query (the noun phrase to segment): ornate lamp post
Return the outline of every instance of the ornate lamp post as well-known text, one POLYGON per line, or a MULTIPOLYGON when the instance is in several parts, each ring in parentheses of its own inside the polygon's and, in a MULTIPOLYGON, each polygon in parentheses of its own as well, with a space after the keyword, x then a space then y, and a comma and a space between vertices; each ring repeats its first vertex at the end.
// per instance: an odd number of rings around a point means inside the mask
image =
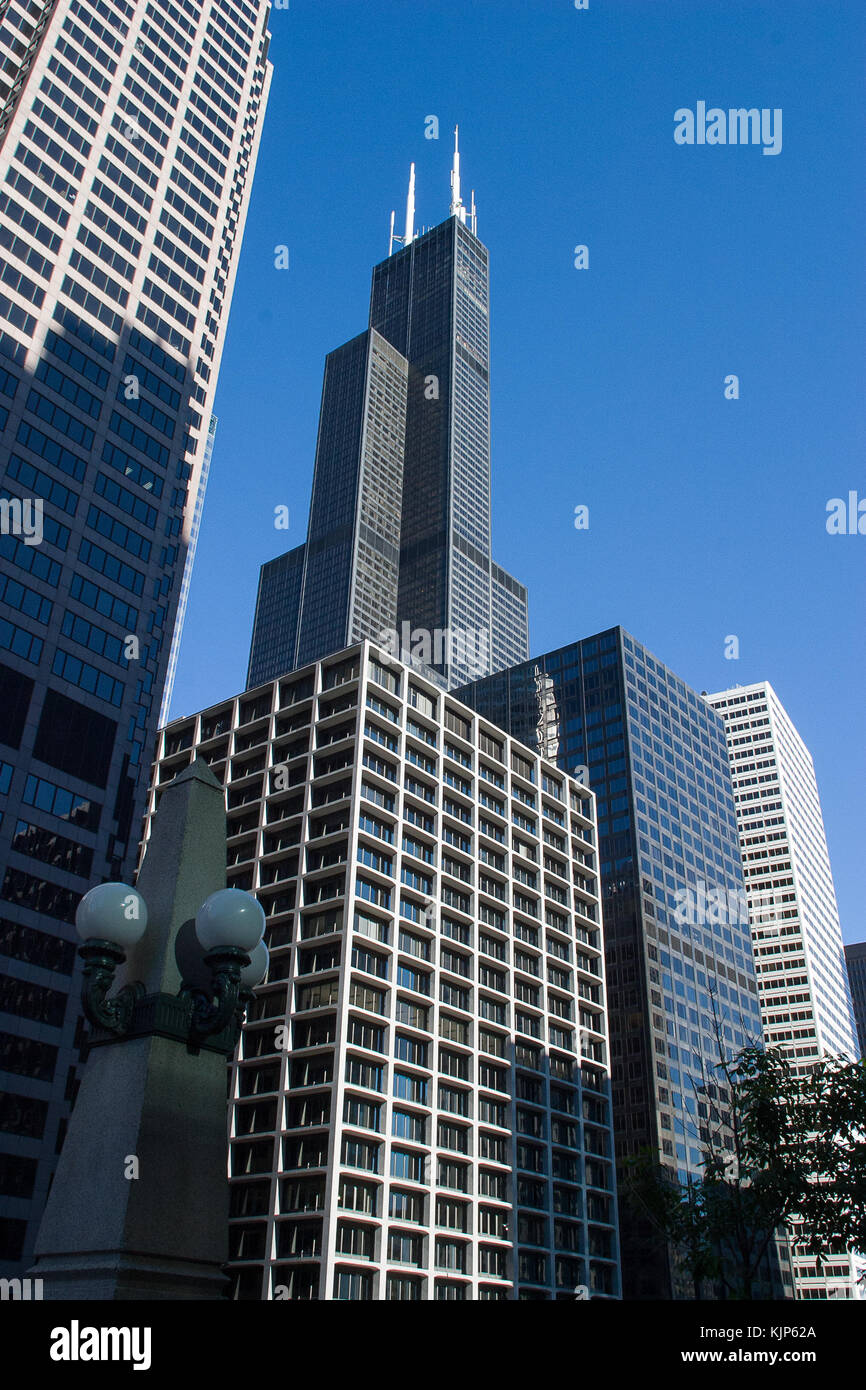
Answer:
POLYGON ((233 1052, 253 986, 265 976, 268 961, 262 908, 253 896, 225 886, 226 825, 223 787, 199 759, 164 788, 137 884, 101 883, 84 896, 75 915, 84 966, 81 1004, 92 1027, 87 1065, 38 1236, 33 1274, 43 1280, 46 1299, 188 1299, 221 1297, 226 1285, 228 1193, 227 1161, 226 1058, 233 1052))
MULTIPOLYGON (((191 1047, 197 1047, 206 1039, 225 1033, 234 1020, 232 1051, 254 986, 265 977, 269 956, 262 937, 266 918, 260 905, 253 896, 229 887, 211 894, 195 916, 195 935, 203 953, 203 962, 211 974, 209 990, 184 981, 174 1001, 168 996, 155 999, 164 1013, 173 1012, 191 1047)), ((118 967, 126 963, 126 950, 140 941, 147 928, 147 906, 138 890, 121 883, 103 883, 84 895, 76 912, 76 928, 84 943, 78 951, 85 963, 82 1002, 87 1019, 95 1029, 90 1045, 110 1040, 105 1035, 130 1036, 149 1021, 153 1010, 146 1007, 149 997, 140 981, 131 982, 112 997, 108 997, 118 967)))

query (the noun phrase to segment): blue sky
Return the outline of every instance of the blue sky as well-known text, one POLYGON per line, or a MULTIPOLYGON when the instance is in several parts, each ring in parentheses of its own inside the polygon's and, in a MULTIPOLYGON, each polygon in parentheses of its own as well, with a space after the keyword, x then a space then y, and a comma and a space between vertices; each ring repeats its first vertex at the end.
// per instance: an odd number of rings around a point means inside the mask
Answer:
POLYGON ((866 938, 864 827, 864 536, 827 535, 827 499, 866 493, 863 344, 866 333, 861 241, 864 222, 862 72, 866 11, 861 3, 731 3, 727 0, 592 0, 586 12, 558 0, 293 0, 271 16, 274 76, 216 400, 219 425, 174 695, 172 717, 212 704, 243 687, 259 565, 305 538, 324 354, 366 327, 371 267, 386 255, 390 209, 402 220, 409 161, 417 165, 418 224, 433 225, 448 214, 451 129, 460 122, 464 194, 476 187, 479 235, 491 251, 494 554, 530 588, 531 650, 541 653, 620 621, 698 691, 769 678, 815 758, 845 938, 866 938), (674 111, 697 104, 783 109, 783 150, 766 157, 759 146, 679 146, 674 141, 674 111), (274 507, 290 507, 290 531, 274 530, 274 507), (439 116, 440 140, 424 139, 425 116, 439 116), (290 269, 274 269, 274 247, 289 246, 290 269), (589 246, 589 269, 574 269, 575 245, 589 246), (724 378, 739 376, 740 399, 725 400, 724 378), (589 530, 573 527, 579 503, 590 508, 589 530), (728 635, 739 637, 740 659, 723 658, 728 635))

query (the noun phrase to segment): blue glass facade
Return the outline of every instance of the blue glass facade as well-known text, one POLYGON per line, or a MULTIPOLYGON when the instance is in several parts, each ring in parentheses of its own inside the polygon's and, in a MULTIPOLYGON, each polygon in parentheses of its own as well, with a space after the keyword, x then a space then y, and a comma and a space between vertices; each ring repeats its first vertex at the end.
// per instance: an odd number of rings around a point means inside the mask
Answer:
POLYGON ((866 942, 846 946, 845 954, 861 1056, 866 1057, 866 942))

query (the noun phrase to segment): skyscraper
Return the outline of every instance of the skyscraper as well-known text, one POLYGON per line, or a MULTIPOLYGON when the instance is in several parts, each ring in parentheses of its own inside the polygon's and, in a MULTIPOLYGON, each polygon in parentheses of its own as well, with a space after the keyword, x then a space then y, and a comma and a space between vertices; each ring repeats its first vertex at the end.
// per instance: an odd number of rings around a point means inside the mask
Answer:
POLYGON ((162 732, 151 799, 198 754, 227 788, 229 884, 256 893, 266 913, 272 967, 248 1013, 231 1086, 231 1268, 235 1298, 430 1300, 573 1299, 579 1285, 592 1297, 618 1297, 619 1278, 594 795, 418 674, 363 642, 169 726, 162 732))
POLYGON ((450 216, 440 225, 416 235, 414 227, 414 165, 402 246, 373 270, 368 332, 382 336, 405 365, 405 402, 380 400, 381 426, 390 436, 384 455, 373 448, 364 467, 369 487, 376 487, 386 513, 400 505, 397 592, 392 599, 392 539, 384 547, 352 545, 345 527, 360 523, 360 501, 356 483, 371 399, 351 377, 351 362, 360 338, 328 356, 322 402, 314 477, 329 480, 328 487, 313 487, 307 545, 262 567, 249 669, 251 684, 283 674, 293 631, 299 635, 291 664, 317 659, 344 642, 363 636, 378 638, 384 629, 399 631, 400 649, 415 655, 448 688, 528 656, 527 590, 491 560, 491 524, 488 252, 475 234, 474 202, 468 215, 460 194, 459 154, 455 142, 450 216), (364 607, 358 597, 376 588, 377 601, 364 607), (396 455, 403 444, 400 486, 396 479, 396 455), (356 496, 354 518, 345 511, 348 498, 356 496))
MULTIPOLYGON (((858 1058, 859 1053, 840 926, 822 814, 812 758, 769 681, 727 690, 705 697, 725 721, 765 1042, 781 1049, 802 1072, 825 1055, 858 1058)), ((859 1262, 842 1250, 822 1269, 808 1249, 795 1243, 793 1268, 801 1299, 858 1298, 859 1262)))
MULTIPOLYGON (((724 1088, 714 1070, 720 1042, 728 1054, 760 1037, 760 1016, 746 913, 738 911, 744 888, 723 723, 698 695, 619 626, 458 690, 458 698, 568 772, 584 776, 598 796, 599 849, 610 1015, 615 1145, 619 1163, 651 1146, 682 1180, 701 1174, 709 1101, 725 1109, 724 1088), (713 913, 700 909, 709 899, 721 907, 713 913)), ((681 1284, 663 1241, 620 1191, 624 1297, 628 1298, 693 1297, 693 1288, 681 1284)), ((766 1268, 765 1294, 781 1290, 774 1262, 766 1268)))
POLYGON ((811 757, 769 681, 707 695, 707 701, 724 719, 731 767, 765 1042, 782 1048, 804 1071, 815 1059, 828 1055, 858 1056, 858 1051, 841 932, 817 784, 811 757))
POLYGON ((846 961, 861 1057, 866 1057, 866 942, 847 945, 845 949, 846 961))
POLYGON ((0 1273, 27 1263, 74 1089, 79 1032, 72 921, 79 896, 96 880, 129 875, 134 865, 153 743, 200 513, 217 376, 270 80, 265 0, 230 0, 157 6, 142 0, 62 0, 41 5, 11 0, 0 28, 0 427, 2 535, 0 702, 4 715, 0 739, 2 954, 0 1050, 4 1097, 0 1105, 0 1273))

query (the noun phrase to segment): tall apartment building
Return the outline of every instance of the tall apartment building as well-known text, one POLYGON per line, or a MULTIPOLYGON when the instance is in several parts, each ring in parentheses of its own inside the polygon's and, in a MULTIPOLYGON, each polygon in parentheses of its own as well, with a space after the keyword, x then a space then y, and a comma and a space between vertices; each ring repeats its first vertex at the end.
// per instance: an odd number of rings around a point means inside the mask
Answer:
POLYGON ((150 807, 155 811, 161 788, 198 755, 227 786, 228 883, 256 893, 266 912, 271 969, 248 1012, 231 1085, 231 1259, 235 1299, 541 1299, 619 1296, 619 1283, 594 795, 416 673, 365 642, 170 725, 161 734, 150 807))
POLYGON ((94 881, 129 875, 134 865, 160 706, 178 635, 176 620, 200 513, 213 399, 269 85, 267 5, 260 0, 176 0, 171 6, 143 0, 10 0, 0 22, 0 550, 0 702, 4 715, 0 738, 0 952, 0 1057, 4 1097, 0 1105, 0 1274, 26 1268, 76 1082, 79 1034, 73 919, 78 898, 94 881))
MULTIPOLYGON (((723 722, 697 694, 619 626, 456 691, 461 700, 569 773, 579 772, 596 792, 610 1017, 615 1145, 622 1174, 624 1160, 652 1146, 682 1181, 701 1172, 709 1100, 724 1110, 724 1089, 713 1069, 719 1058, 716 1018, 727 1054, 760 1037, 761 1022, 747 921, 726 907, 743 896, 743 880, 723 722), (710 896, 726 910, 709 913, 698 908, 710 896)), ((681 1283, 668 1250, 622 1189, 619 1197, 625 1298, 693 1297, 692 1285, 681 1283)), ((765 1295, 775 1296, 791 1283, 783 1264, 780 1281, 774 1260, 765 1271, 765 1295)))
POLYGON ((327 357, 307 543, 262 566, 248 675, 250 685, 273 678, 340 645, 362 637, 381 640, 383 629, 400 632, 399 651, 415 656, 446 688, 517 662, 528 655, 527 590, 491 560, 489 336, 489 258, 460 199, 459 156, 455 153, 450 217, 440 225, 416 235, 412 181, 403 246, 373 270, 368 333, 392 345, 391 374, 403 373, 406 383, 372 399, 359 370, 367 334, 327 357), (384 532, 365 535, 359 479, 378 492, 384 532), (394 557, 393 512, 401 519, 394 557), (391 593, 397 564, 397 593, 391 593))
POLYGON ((866 942, 862 942, 845 946, 845 954, 849 983, 861 1057, 866 1057, 866 942))
MULTIPOLYGON (((813 759, 769 682, 761 682, 708 695, 707 701, 724 719, 733 785, 765 1042, 784 1051, 802 1072, 821 1057, 832 1055, 856 1058, 860 1054, 853 1015, 845 956, 813 759)), ((799 1245, 794 1250, 794 1277, 801 1299, 859 1297, 856 1260, 842 1253, 820 1272, 813 1256, 799 1245)))

